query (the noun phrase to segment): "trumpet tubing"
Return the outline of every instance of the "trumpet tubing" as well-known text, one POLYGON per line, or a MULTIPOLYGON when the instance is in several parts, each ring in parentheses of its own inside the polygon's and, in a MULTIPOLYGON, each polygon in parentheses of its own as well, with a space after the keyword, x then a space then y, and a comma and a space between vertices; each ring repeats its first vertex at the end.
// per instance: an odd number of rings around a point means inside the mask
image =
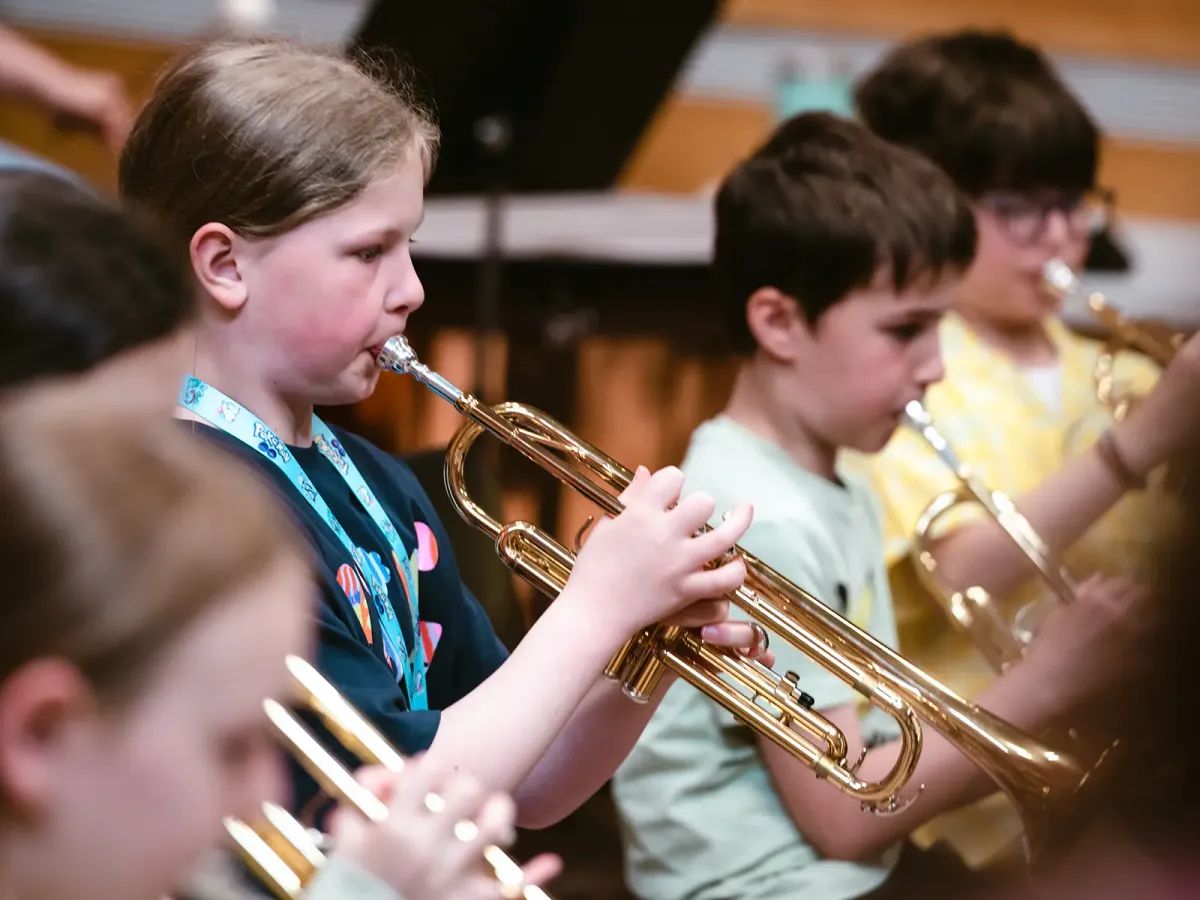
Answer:
POLYGON ((958 487, 938 495, 925 508, 916 525, 910 554, 922 585, 938 599, 952 621, 966 633, 994 669, 999 672, 1022 656, 1030 634, 1021 634, 1002 616, 990 594, 977 584, 961 590, 951 584, 942 573, 932 549, 934 530, 943 517, 964 504, 977 504, 991 517, 1029 560, 1060 603, 1069 603, 1074 600, 1076 587, 1073 577, 1054 556, 1040 536, 1007 495, 989 488, 959 458, 920 402, 912 401, 905 407, 904 424, 918 434, 956 476, 958 487))
MULTIPOLYGON (((1160 321, 1132 319, 1113 306, 1101 292, 1091 292, 1087 298, 1087 307, 1106 331, 1106 342, 1093 367, 1093 380, 1098 401, 1110 410, 1116 421, 1122 419, 1137 398, 1120 389, 1115 372, 1115 358, 1121 351, 1130 350, 1142 353, 1164 368, 1170 364, 1175 354, 1186 338, 1185 334, 1160 321)), ((1083 285, 1076 273, 1063 261, 1055 259, 1047 263, 1043 271, 1043 283, 1048 291, 1059 297, 1078 295, 1083 292, 1083 285)))
MULTIPOLYGON (((857 778, 855 764, 846 762, 846 738, 833 724, 813 711, 791 672, 782 675, 730 649, 708 645, 687 629, 653 625, 630 638, 605 671, 634 699, 646 700, 669 670, 730 711, 755 732, 775 742, 871 812, 893 812, 914 798, 899 796, 911 778, 921 751, 921 723, 935 728, 980 766, 1011 797, 1025 820, 1027 849, 1034 854, 1073 806, 1077 793, 1089 779, 1089 771, 1068 755, 1041 744, 1003 720, 966 701, 741 548, 735 548, 746 562, 747 581, 727 598, 740 609, 861 693, 870 703, 891 715, 899 727, 901 750, 891 771, 874 783, 857 778)), ((484 432, 505 443, 613 516, 622 512, 619 496, 633 473, 538 410, 514 403, 486 406, 419 362, 404 337, 387 341, 376 359, 382 369, 412 376, 458 410, 467 420, 447 448, 445 479, 450 498, 464 519, 491 537, 507 565, 553 598, 565 587, 575 554, 529 523, 501 524, 468 495, 464 478, 464 461, 472 445, 484 432)))
MULTIPOLYGON (((224 824, 244 861, 257 877, 280 900, 299 897, 310 880, 325 863, 326 857, 314 834, 278 805, 265 803, 259 820, 251 824, 230 816, 224 824)), ((402 756, 312 665, 297 656, 287 656, 286 663, 298 700, 315 714, 334 737, 363 763, 382 766, 398 774, 406 763, 402 756)), ((276 736, 328 795, 348 805, 370 821, 381 822, 388 818, 388 806, 354 777, 289 709, 274 699, 266 699, 263 708, 276 736)), ((503 898, 510 900, 551 900, 541 888, 525 884, 521 867, 497 846, 486 846, 482 858, 489 865, 503 898)), ((435 812, 445 803, 435 794, 425 797, 426 807, 435 812)), ((463 822, 455 827, 475 828, 474 824, 463 822)))

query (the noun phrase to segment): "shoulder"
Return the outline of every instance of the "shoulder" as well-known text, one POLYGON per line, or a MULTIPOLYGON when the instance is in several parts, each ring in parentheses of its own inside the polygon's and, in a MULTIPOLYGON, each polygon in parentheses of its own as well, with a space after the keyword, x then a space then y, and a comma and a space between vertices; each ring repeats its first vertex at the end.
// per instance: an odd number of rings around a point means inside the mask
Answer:
POLYGON ((401 494, 413 500, 423 507, 431 507, 431 503, 423 486, 410 466, 401 458, 380 448, 365 438, 341 427, 329 426, 331 430, 366 478, 371 479, 373 489, 385 488, 389 494, 401 494))
POLYGON ((873 489, 870 474, 858 465, 852 463, 839 468, 839 475, 845 487, 847 506, 860 510, 863 516, 877 524, 881 519, 880 505, 873 489))
POLYGON ((971 355, 977 340, 963 319, 953 312, 949 312, 940 319, 938 330, 938 336, 940 349, 944 357, 955 359, 963 355, 971 355))
POLYGON ((742 502, 754 503, 756 517, 793 514, 796 506, 794 467, 782 449, 755 435, 725 416, 720 416, 703 423, 694 431, 681 467, 686 475, 686 491, 702 490, 712 495, 720 512, 742 502))
POLYGON ((682 464, 684 471, 702 473, 713 467, 719 456, 735 443, 732 438, 725 420, 719 417, 702 422, 691 434, 682 464))

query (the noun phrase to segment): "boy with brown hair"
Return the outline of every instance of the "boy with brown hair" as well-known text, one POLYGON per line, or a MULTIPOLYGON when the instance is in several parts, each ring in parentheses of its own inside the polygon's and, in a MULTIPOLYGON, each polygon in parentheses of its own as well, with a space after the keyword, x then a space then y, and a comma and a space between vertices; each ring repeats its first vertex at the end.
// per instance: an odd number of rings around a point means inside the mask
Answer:
MULTIPOLYGON (((857 124, 824 114, 806 114, 787 121, 760 150, 726 177, 716 199, 715 268, 733 335, 746 355, 725 410, 695 430, 683 465, 690 489, 710 492, 721 510, 736 497, 753 501, 757 516, 741 545, 878 639, 894 646, 896 630, 882 554, 882 528, 870 493, 838 466, 842 448, 875 452, 889 440, 906 405, 942 375, 936 328, 973 253, 975 234, 970 208, 946 176, 917 155, 884 142, 857 124)), ((993 791, 992 782, 947 740, 929 729, 911 787, 927 786, 919 798, 894 816, 872 816, 813 777, 812 771, 774 744, 759 738, 687 685, 673 686, 613 782, 625 839, 627 875, 634 893, 647 898, 847 898, 897 889, 889 879, 904 835, 933 816, 993 791)), ((1055 652, 1034 652, 981 698, 981 704, 1019 727, 1036 733, 1113 678, 1102 662, 1125 649, 1129 635, 1113 621, 1137 595, 1110 591, 1101 603, 1091 596, 1049 622, 1055 652)), ((868 747, 858 776, 870 782, 890 769, 899 749, 892 720, 859 714, 861 695, 794 649, 775 640, 777 670, 797 672, 799 687, 816 699, 816 708, 843 730, 854 753, 868 747)))

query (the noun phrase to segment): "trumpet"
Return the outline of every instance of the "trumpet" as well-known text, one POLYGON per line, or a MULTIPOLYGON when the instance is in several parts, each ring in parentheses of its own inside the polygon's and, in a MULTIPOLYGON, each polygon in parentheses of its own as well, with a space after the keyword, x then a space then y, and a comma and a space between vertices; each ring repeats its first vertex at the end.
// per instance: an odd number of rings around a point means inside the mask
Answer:
MULTIPOLYGON (((301 897, 305 887, 326 862, 327 838, 308 829, 276 803, 263 803, 261 819, 253 824, 228 816, 223 823, 244 862, 262 884, 281 900, 301 897)), ((289 655, 285 662, 298 699, 318 717, 328 730, 364 763, 379 765, 399 774, 406 762, 401 755, 313 666, 300 657, 289 655)), ((356 779, 291 711, 274 699, 266 699, 263 708, 277 737, 328 795, 347 804, 369 820, 380 823, 388 817, 387 805, 356 779)), ((540 887, 525 884, 521 867, 500 848, 494 845, 483 848, 484 861, 490 866, 504 900, 551 900, 540 887)), ((454 824, 455 834, 466 841, 478 834, 475 824, 465 820, 454 824)), ((424 797, 425 807, 436 814, 446 805, 435 793, 424 797)))
POLYGON ((1062 603, 1072 603, 1076 595, 1075 581, 1063 564, 1055 558, 1043 540, 1006 494, 989 488, 959 458, 920 401, 911 401, 905 408, 904 423, 921 436, 958 479, 959 488, 941 493, 930 502, 918 519, 910 554, 918 577, 925 589, 938 599, 953 622, 966 633, 995 670, 1001 672, 1022 656, 1036 626, 1023 623, 1037 620, 1037 602, 1017 613, 1012 626, 1007 622, 989 593, 977 584, 960 590, 944 578, 932 550, 934 529, 943 516, 963 504, 974 503, 982 507, 1033 564, 1055 598, 1062 603))
MULTIPOLYGON (((920 786, 903 798, 900 793, 911 780, 922 744, 922 722, 938 731, 983 769, 1014 802, 1025 824, 1025 847, 1031 858, 1044 849, 1055 830, 1077 807, 1078 797, 1095 772, 1067 754, 1039 742, 998 717, 965 700, 740 547, 747 573, 744 585, 728 596, 729 601, 861 693, 871 704, 889 713, 900 728, 900 752, 891 770, 874 782, 858 778, 856 762, 847 763, 847 739, 835 725, 811 710, 794 673, 780 674, 731 650, 707 645, 690 629, 652 625, 629 639, 608 665, 605 675, 618 680, 629 697, 645 701, 669 670, 712 699, 760 735, 776 743, 870 812, 892 813, 916 799, 920 786)), ((477 438, 487 431, 613 516, 622 511, 619 495, 633 477, 629 470, 536 409, 510 402, 488 407, 421 363, 403 336, 389 339, 376 356, 381 369, 411 376, 467 418, 448 446, 445 473, 447 491, 461 516, 495 540, 499 555, 511 569, 553 598, 564 588, 574 562, 574 553, 526 521, 502 525, 468 495, 464 477, 464 459, 477 438)))
MULTIPOLYGON (((1115 420, 1122 420, 1137 398, 1122 390, 1114 371, 1116 357, 1122 350, 1133 350, 1144 354, 1163 367, 1168 366, 1187 336, 1160 321, 1130 319, 1111 304, 1101 292, 1091 292, 1086 299, 1089 309, 1105 329, 1106 341, 1093 367, 1093 379, 1097 401, 1110 410, 1115 420)), ((1082 293, 1082 283, 1070 266, 1057 258, 1048 262, 1043 269, 1043 283, 1051 293, 1060 298, 1082 293)))

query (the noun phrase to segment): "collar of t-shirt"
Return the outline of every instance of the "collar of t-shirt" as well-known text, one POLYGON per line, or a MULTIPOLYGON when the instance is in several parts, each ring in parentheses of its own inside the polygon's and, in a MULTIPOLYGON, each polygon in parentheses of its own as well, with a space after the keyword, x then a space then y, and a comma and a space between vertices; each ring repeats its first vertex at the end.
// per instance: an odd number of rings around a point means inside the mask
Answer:
POLYGON ((1020 367, 1019 371, 1032 391, 1046 407, 1057 413, 1062 409, 1063 369, 1061 362, 1057 360, 1053 363, 1041 365, 1020 367))

